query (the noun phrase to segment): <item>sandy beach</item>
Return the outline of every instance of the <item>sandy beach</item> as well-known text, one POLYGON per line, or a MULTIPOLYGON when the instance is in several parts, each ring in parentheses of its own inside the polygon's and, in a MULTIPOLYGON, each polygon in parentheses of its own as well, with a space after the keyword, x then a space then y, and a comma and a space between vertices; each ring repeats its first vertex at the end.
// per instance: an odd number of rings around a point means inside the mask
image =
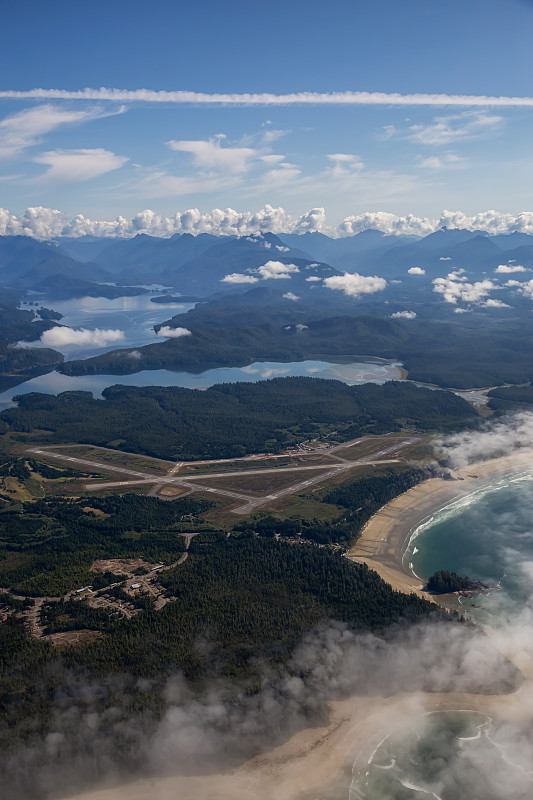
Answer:
MULTIPOLYGON (((515 660, 527 680, 514 694, 427 693, 423 692, 398 693, 393 695, 356 696, 329 703, 328 725, 301 730, 281 745, 261 754, 233 769, 210 775, 173 776, 139 780, 119 786, 85 793, 69 800, 253 800, 348 800, 353 775, 366 768, 380 742, 389 734, 404 729, 406 725, 433 711, 471 710, 510 720, 529 720, 531 715, 531 679, 533 671, 525 653, 518 651, 525 663, 515 660)), ((455 480, 430 479, 408 491, 384 507, 368 522, 358 543, 349 553, 350 558, 368 564, 396 589, 406 592, 414 591, 423 595, 420 581, 405 571, 402 565, 403 551, 413 529, 430 515, 450 502, 473 491, 495 476, 533 465, 533 451, 527 451, 518 456, 496 459, 467 467, 454 473, 455 480)))
POLYGON ((495 477, 517 470, 533 466, 533 450, 527 450, 513 455, 477 463, 454 471, 452 480, 433 478, 423 482, 393 500, 377 512, 368 522, 355 546, 349 550, 347 557, 360 563, 365 563, 395 589, 407 593, 414 592, 432 601, 432 596, 422 591, 423 583, 403 565, 403 555, 413 531, 433 514, 453 501, 471 493, 495 477))
POLYGON ((512 695, 496 695, 449 693, 402 693, 391 696, 354 697, 330 703, 330 720, 327 726, 302 730, 281 745, 244 763, 236 769, 211 775, 173 776, 139 780, 119 786, 85 793, 70 800, 348 800, 353 775, 365 768, 384 736, 401 732, 407 723, 416 725, 426 713, 460 710, 475 711, 515 721, 529 720, 531 684, 527 683, 512 695))

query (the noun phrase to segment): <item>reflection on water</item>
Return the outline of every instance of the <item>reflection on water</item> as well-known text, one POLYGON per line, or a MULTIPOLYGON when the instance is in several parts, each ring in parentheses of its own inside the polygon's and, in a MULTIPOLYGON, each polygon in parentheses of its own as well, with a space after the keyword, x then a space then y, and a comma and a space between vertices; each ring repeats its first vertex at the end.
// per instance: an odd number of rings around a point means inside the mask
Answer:
MULTIPOLYGON (((122 330, 125 338, 120 341, 119 347, 141 346, 159 340, 153 329, 154 325, 163 322, 178 313, 184 313, 195 305, 194 303, 160 305, 152 303, 149 299, 156 294, 160 294, 161 287, 157 287, 153 292, 133 297, 121 297, 114 299, 87 296, 65 300, 56 300, 52 298, 39 298, 39 305, 58 311, 64 316, 57 324, 77 328, 122 330)), ((104 347, 86 346, 67 346, 58 348, 67 360, 85 358, 104 353, 117 347, 117 342, 104 347)), ((21 309, 31 308, 22 304, 21 309)))
POLYGON ((528 760, 516 748, 517 742, 527 739, 527 733, 513 726, 496 724, 490 717, 472 712, 457 711, 429 714, 414 726, 385 737, 376 748, 366 765, 356 763, 348 800, 418 800, 424 798, 440 800, 525 800, 533 797, 533 781, 528 760))
POLYGON ((199 374, 163 370, 143 371, 130 375, 107 375, 67 376, 54 371, 31 379, 0 394, 0 408, 11 406, 13 396, 30 392, 42 392, 56 394, 65 391, 90 391, 97 397, 101 396, 101 392, 107 387, 116 384, 131 386, 179 386, 188 388, 205 389, 217 383, 251 382, 285 376, 303 376, 336 379, 350 385, 368 382, 380 383, 401 377, 398 365, 363 363, 344 364, 340 365, 327 362, 308 360, 310 361, 284 363, 276 362, 257 362, 245 367, 232 367, 212 369, 199 374))

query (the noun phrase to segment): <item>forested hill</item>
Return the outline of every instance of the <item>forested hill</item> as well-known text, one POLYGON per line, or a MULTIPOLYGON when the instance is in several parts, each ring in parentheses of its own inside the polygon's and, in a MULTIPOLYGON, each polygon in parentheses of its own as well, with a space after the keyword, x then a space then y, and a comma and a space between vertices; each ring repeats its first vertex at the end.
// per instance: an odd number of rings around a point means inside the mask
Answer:
POLYGON ((205 391, 182 388, 112 386, 104 391, 105 400, 96 400, 89 392, 68 392, 55 396, 35 393, 19 396, 18 407, 4 411, 0 418, 5 429, 24 432, 45 431, 34 435, 34 441, 61 442, 85 442, 168 458, 187 458, 233 457, 255 452, 275 452, 307 438, 337 430, 339 439, 345 440, 364 434, 379 434, 408 428, 414 430, 452 430, 477 424, 478 415, 466 401, 450 392, 428 390, 403 382, 390 382, 381 386, 370 384, 349 387, 338 381, 298 377, 273 379, 265 382, 216 385, 205 391))
MULTIPOLYGON (((255 324, 208 327, 191 325, 191 334, 129 350, 115 350, 86 360, 70 361, 60 366, 59 371, 71 375, 96 374, 129 374, 144 370, 170 369, 200 372, 213 367, 247 365, 255 361, 299 361, 312 358, 323 358, 375 356, 403 361, 411 379, 445 387, 466 388, 525 383, 533 379, 533 368, 529 355, 533 346, 533 321, 530 314, 519 319, 503 319, 497 322, 477 319, 448 322, 435 322, 422 319, 386 319, 368 316, 341 316, 324 319, 307 319, 295 314, 292 324, 261 321, 255 324)), ((188 326, 188 314, 171 319, 172 326, 188 326)))

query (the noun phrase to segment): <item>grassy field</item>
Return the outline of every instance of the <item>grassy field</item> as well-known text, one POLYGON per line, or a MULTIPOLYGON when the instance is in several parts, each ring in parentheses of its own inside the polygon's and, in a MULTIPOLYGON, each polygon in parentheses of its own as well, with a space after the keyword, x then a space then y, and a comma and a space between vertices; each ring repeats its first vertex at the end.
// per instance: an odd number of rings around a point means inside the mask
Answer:
POLYGON ((320 473, 320 466, 316 471, 292 472, 274 472, 260 475, 246 474, 240 476, 213 478, 205 478, 209 481, 209 485, 214 488, 227 489, 231 491, 240 492, 254 496, 261 496, 266 495, 273 491, 285 488, 301 482, 320 473))
MULTIPOLYGON (((66 445, 64 446, 50 446, 50 450, 55 453, 102 463, 102 464, 163 475, 174 466, 174 462, 160 460, 146 456, 127 453, 90 445, 66 445)), ((37 455, 31 454, 37 461, 37 455)), ((54 459, 56 466, 59 459, 54 459)), ((82 465, 80 465, 81 471, 83 471, 82 465)))

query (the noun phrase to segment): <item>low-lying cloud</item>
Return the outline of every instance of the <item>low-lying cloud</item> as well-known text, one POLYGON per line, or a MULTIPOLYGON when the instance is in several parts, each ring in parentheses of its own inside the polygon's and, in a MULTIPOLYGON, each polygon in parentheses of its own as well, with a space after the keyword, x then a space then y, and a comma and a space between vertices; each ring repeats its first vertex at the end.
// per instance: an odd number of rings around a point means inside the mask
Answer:
MULTIPOLYGON (((81 328, 77 329, 64 326, 57 326, 42 333, 38 344, 48 347, 57 348, 75 346, 87 346, 104 347, 111 343, 123 340, 125 336, 124 331, 116 329, 91 329, 81 328)), ((36 343, 30 343, 33 347, 36 343)))
POLYGON ((408 269, 408 274, 413 275, 422 276, 426 274, 426 270, 422 268, 417 266, 415 266, 408 269))
POLYGON ((231 284, 252 284, 257 283, 259 279, 255 276, 242 273, 230 273, 225 276, 220 282, 231 284))
POLYGON ((478 303, 488 296, 491 291, 501 288, 490 280, 486 279, 472 283, 470 283, 456 271, 448 274, 445 278, 438 278, 432 281, 434 285, 434 292, 441 294, 446 303, 457 304, 458 301, 470 303, 478 303))
POLYGON ((257 269, 257 273, 263 280, 272 279, 290 279, 291 275, 300 272, 299 268, 295 265, 291 263, 287 264, 279 261, 270 260, 257 269))
POLYGON ((157 336, 168 338, 179 338, 193 335, 190 330, 183 327, 178 327, 162 326, 157 332, 157 336))
POLYGON ((398 311, 391 314, 391 318, 395 318, 412 319, 416 318, 417 315, 416 312, 407 310, 402 310, 404 311, 398 311))
POLYGON ((324 279, 323 284, 329 289, 342 291, 345 294, 352 297, 357 297, 364 294, 372 294, 384 290, 387 284, 384 278, 377 276, 364 276, 357 273, 346 273, 341 276, 331 276, 324 279))
POLYGON ((525 450, 533 450, 533 412, 520 412, 498 421, 490 421, 484 424, 481 429, 461 432, 435 442, 436 449, 439 454, 445 457, 450 466, 455 469, 483 460, 512 455, 525 450))
POLYGON ((498 266, 495 270, 496 273, 510 273, 525 272, 526 268, 522 265, 514 264, 509 263, 509 264, 498 265, 498 266))

